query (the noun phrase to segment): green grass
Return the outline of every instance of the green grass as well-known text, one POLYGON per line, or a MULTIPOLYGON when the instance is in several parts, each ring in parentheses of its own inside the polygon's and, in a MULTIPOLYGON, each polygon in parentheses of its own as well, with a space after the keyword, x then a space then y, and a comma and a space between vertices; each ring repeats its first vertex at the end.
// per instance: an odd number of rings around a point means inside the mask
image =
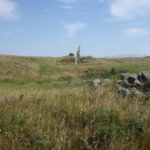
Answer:
POLYGON ((107 150, 121 150, 125 149, 134 150, 150 150, 150 118, 149 101, 145 102, 144 98, 138 97, 121 98, 117 95, 115 87, 112 84, 111 86, 94 90, 88 87, 83 81, 84 80, 99 78, 108 78, 115 80, 119 78, 120 73, 125 72, 139 72, 145 70, 149 70, 149 67, 142 62, 149 62, 149 60, 140 59, 141 63, 130 63, 117 59, 102 59, 87 57, 83 58, 85 62, 78 66, 74 65, 72 58, 65 57, 59 58, 47 58, 25 57, 13 57, 1 56, 0 59, 0 149, 5 150, 59 150, 100 150, 98 149, 107 150))

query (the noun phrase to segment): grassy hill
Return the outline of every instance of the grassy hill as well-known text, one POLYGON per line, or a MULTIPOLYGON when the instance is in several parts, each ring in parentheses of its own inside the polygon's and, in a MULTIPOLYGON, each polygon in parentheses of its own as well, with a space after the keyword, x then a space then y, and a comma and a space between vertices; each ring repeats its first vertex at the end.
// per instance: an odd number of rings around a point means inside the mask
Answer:
POLYGON ((115 82, 119 77, 120 73, 125 72, 139 72, 145 70, 150 70, 150 58, 133 58, 111 59, 104 59, 88 57, 82 57, 82 64, 78 66, 74 65, 74 58, 70 57, 52 58, 23 57, 7 56, 0 56, 0 149, 5 150, 33 150, 100 150, 122 150, 126 149, 131 150, 146 150, 150 149, 150 117, 149 102, 139 97, 122 98, 118 96, 114 85, 108 86, 104 88, 96 89, 89 88, 84 81, 90 79, 103 78, 111 79, 115 82))

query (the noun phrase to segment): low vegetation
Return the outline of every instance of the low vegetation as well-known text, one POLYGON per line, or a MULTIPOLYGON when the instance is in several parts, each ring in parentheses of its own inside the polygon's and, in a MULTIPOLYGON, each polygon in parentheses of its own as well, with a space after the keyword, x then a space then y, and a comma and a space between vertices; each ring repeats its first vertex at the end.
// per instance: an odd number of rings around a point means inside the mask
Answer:
POLYGON ((73 57, 53 58, 20 57, 13 57, 1 56, 0 59, 0 149, 5 150, 59 150, 127 150, 150 150, 150 104, 149 99, 145 99, 141 97, 135 96, 124 98, 118 96, 115 85, 111 85, 106 87, 102 87, 98 89, 92 89, 83 81, 98 78, 108 78, 116 81, 119 77, 120 73, 125 72, 138 72, 150 69, 148 63, 150 62, 150 58, 115 59, 102 59, 87 57, 84 58, 84 63, 78 66, 73 64, 73 57))

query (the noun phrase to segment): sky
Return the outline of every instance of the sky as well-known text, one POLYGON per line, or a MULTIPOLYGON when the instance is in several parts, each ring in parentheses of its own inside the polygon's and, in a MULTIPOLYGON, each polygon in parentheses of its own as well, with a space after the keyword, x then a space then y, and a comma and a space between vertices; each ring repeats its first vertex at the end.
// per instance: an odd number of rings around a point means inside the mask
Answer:
POLYGON ((143 56, 150 55, 150 0, 0 0, 0 54, 30 56, 64 56, 75 52, 80 43, 81 49, 81 55, 87 56, 104 57, 133 56, 143 56))

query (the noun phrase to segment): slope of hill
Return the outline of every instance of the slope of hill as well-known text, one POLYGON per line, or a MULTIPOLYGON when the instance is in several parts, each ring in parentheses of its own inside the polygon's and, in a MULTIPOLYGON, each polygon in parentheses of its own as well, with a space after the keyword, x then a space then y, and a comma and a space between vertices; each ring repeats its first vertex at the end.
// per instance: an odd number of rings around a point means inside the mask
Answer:
POLYGON ((125 149, 134 150, 132 149, 146 150, 150 149, 150 119, 149 100, 139 97, 134 97, 122 98, 117 95, 116 89, 113 84, 104 88, 96 89, 90 88, 84 81, 91 79, 102 78, 108 78, 114 81, 119 78, 120 73, 125 72, 139 72, 145 70, 150 70, 150 58, 137 58, 115 59, 105 59, 86 57, 82 58, 82 65, 74 65, 74 59, 71 57, 51 58, 23 57, 0 56, 0 149, 7 150, 17 149, 20 150, 27 150, 31 149, 46 150, 52 149, 57 150, 68 150, 72 149, 76 150, 91 149, 99 150, 100 149, 121 150, 125 149))

